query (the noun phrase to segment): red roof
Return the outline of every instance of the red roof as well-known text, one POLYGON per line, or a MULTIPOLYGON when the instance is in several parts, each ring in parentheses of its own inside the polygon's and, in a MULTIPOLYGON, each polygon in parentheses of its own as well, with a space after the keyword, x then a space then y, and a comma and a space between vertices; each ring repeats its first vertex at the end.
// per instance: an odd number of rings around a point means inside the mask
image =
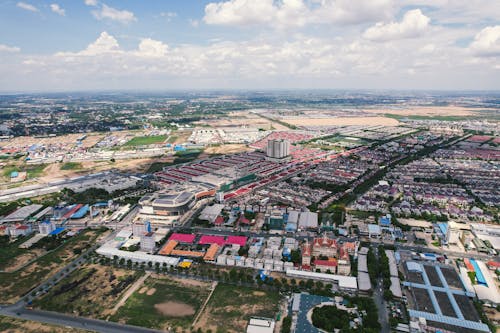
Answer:
POLYGON ((194 240, 196 236, 193 234, 187 234, 173 233, 169 239, 170 240, 175 240, 184 243, 193 243, 194 240))
POLYGON ((222 225, 224 223, 224 219, 223 217, 219 215, 219 217, 218 215, 214 222, 215 225, 222 225))
POLYGON ((27 230, 28 228, 28 226, 24 225, 19 225, 21 226, 16 226, 16 229, 19 230, 27 230))
POLYGON ((224 237, 223 236, 207 235, 203 235, 200 239, 198 243, 201 244, 216 244, 220 246, 224 245, 225 243, 224 237))
POLYGON ((498 262, 493 261, 489 261, 488 260, 487 265, 491 267, 500 268, 500 263, 498 262))
POLYGON ((243 236, 228 236, 226 240, 226 244, 237 244, 235 245, 245 246, 247 241, 247 237, 243 236))

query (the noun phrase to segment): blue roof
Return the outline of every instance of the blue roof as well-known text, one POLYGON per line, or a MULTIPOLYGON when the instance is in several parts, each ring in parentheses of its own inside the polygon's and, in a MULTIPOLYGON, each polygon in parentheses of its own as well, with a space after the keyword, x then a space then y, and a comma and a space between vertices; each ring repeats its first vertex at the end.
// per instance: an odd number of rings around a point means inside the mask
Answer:
POLYGON ((78 211, 73 214, 72 214, 71 218, 74 219, 78 219, 84 217, 87 213, 89 209, 89 205, 87 204, 79 209, 78 211))
POLYGON ((448 224, 446 223, 437 223, 439 228, 443 234, 444 235, 448 234, 447 233, 448 228, 448 224))
POLYGON ((477 263, 476 260, 472 259, 470 259, 470 261, 474 268, 474 270, 476 274, 476 278, 479 284, 487 286, 487 283, 482 272, 477 263))
POLYGON ((390 225, 391 223, 391 222, 390 218, 385 217, 381 217, 379 220, 380 224, 385 225, 390 225))
POLYGON ((50 233, 49 235, 56 235, 60 233, 65 230, 63 227, 58 227, 60 228, 57 228, 50 233))
POLYGON ((18 171, 12 171, 10 175, 11 178, 15 178, 18 177, 19 174, 18 171))

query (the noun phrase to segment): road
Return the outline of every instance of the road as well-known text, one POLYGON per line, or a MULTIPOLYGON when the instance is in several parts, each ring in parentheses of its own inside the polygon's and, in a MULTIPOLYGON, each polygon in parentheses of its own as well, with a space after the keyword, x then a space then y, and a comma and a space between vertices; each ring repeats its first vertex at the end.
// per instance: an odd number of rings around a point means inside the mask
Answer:
MULTIPOLYGON (((383 296, 384 289, 383 284, 383 280, 380 276, 377 280, 377 284, 374 289, 373 297, 378 310, 378 314, 379 322, 381 326, 381 333, 390 333, 390 326, 388 320, 388 315, 387 306, 383 296)), ((379 248, 375 247, 373 249, 377 257, 379 256, 378 249, 379 248)))
POLYGON ((57 325, 106 333, 148 333, 163 332, 160 331, 133 326, 129 325, 125 325, 107 321, 76 317, 59 313, 44 311, 23 309, 23 306, 2 308, 0 314, 6 316, 28 320, 57 325))

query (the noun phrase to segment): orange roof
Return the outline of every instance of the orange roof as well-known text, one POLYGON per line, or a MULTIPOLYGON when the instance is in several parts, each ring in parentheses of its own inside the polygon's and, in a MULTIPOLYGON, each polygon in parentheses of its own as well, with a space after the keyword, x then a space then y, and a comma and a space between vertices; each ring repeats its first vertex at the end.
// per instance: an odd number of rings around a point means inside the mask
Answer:
POLYGON ((183 250, 174 250, 170 253, 173 255, 191 257, 201 257, 205 254, 202 252, 191 251, 183 250))
POLYGON ((317 266, 325 266, 332 267, 337 266, 337 260, 333 258, 329 258, 328 260, 320 260, 318 259, 314 261, 314 265, 317 266))
POLYGON ((213 243, 213 245, 212 243, 205 254, 204 259, 204 260, 211 261, 215 260, 215 256, 219 248, 219 247, 217 244, 213 243))
POLYGON ((178 244, 178 242, 174 240, 169 240, 166 244, 159 252, 159 254, 164 255, 170 255, 174 249, 178 244))

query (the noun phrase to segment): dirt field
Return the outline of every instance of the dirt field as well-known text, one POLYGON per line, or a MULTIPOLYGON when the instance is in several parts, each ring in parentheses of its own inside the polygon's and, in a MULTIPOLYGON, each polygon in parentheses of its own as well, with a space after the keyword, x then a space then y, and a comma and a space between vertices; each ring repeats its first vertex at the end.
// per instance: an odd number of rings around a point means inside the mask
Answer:
POLYGON ((209 290, 210 284, 194 280, 186 279, 176 279, 164 276, 153 274, 145 280, 144 285, 130 296, 123 306, 121 306, 115 314, 109 318, 113 321, 122 322, 145 327, 160 329, 173 329, 176 331, 183 331, 191 325, 197 312, 209 294, 209 290))
POLYGON ((9 333, 80 333, 91 332, 87 331, 73 328, 67 328, 60 326, 38 323, 38 322, 23 320, 15 318, 0 316, 0 332, 9 333))
POLYGON ((73 250, 78 249, 82 250, 94 243, 96 239, 99 235, 103 235, 102 232, 95 230, 86 230, 66 241, 62 246, 51 252, 50 252, 39 258, 34 262, 13 273, 0 273, 0 303, 14 303, 20 296, 25 294, 34 287, 41 281, 52 275, 73 259, 77 257, 73 250))
POLYGON ((210 329, 214 332, 240 333, 245 331, 249 318, 252 316, 275 317, 279 308, 280 296, 278 292, 262 291, 256 290, 252 288, 231 286, 223 284, 218 284, 205 309, 198 320, 195 329, 200 328, 205 330, 210 329))
POLYGON ((163 315, 173 317, 178 317, 191 316, 195 314, 195 309, 191 306, 185 303, 173 302, 169 301, 164 303, 156 304, 154 305, 155 309, 163 315))
POLYGON ((417 309, 417 310, 426 312, 435 313, 436 313, 430 297, 428 291, 429 290, 418 288, 412 288, 412 293, 416 296, 414 296, 417 309))
POLYGON ((443 274, 448 285, 453 288, 462 289, 464 288, 460 279, 457 273, 457 272, 450 268, 447 268, 441 267, 441 270, 443 274))
POLYGON ((95 264, 91 264, 78 269, 62 281, 46 295, 35 302, 35 306, 45 310, 70 313, 93 318, 104 319, 110 314, 111 310, 121 297, 125 290, 129 287, 140 277, 141 273, 135 271, 115 268, 95 264))
POLYGON ((224 144, 224 145, 209 147, 205 148, 204 153, 205 154, 231 154, 249 151, 253 151, 254 150, 250 148, 243 144, 224 144))
POLYGON ((372 117, 354 117, 322 118, 308 118, 308 117, 289 119, 281 120, 292 125, 301 126, 337 126, 360 125, 376 125, 391 126, 395 126, 399 125, 399 121, 395 119, 386 117, 378 116, 372 117))
POLYGON ((257 115, 247 111, 243 111, 239 112, 233 112, 229 113, 226 117, 220 119, 212 120, 205 120, 202 122, 193 123, 199 125, 208 125, 214 127, 223 127, 246 126, 266 129, 267 130, 273 129, 280 130, 290 130, 286 126, 270 120, 260 117, 257 115))
POLYGON ((31 250, 27 250, 27 252, 13 258, 13 260, 8 263, 4 270, 6 272, 11 272, 15 271, 26 264, 30 261, 35 259, 46 252, 42 249, 29 249, 31 250))
POLYGON ((419 116, 470 116, 474 115, 474 109, 467 108, 459 106, 426 106, 428 107, 420 106, 415 106, 402 109, 365 109, 365 111, 369 113, 382 114, 394 114, 402 116, 418 115, 419 116))

